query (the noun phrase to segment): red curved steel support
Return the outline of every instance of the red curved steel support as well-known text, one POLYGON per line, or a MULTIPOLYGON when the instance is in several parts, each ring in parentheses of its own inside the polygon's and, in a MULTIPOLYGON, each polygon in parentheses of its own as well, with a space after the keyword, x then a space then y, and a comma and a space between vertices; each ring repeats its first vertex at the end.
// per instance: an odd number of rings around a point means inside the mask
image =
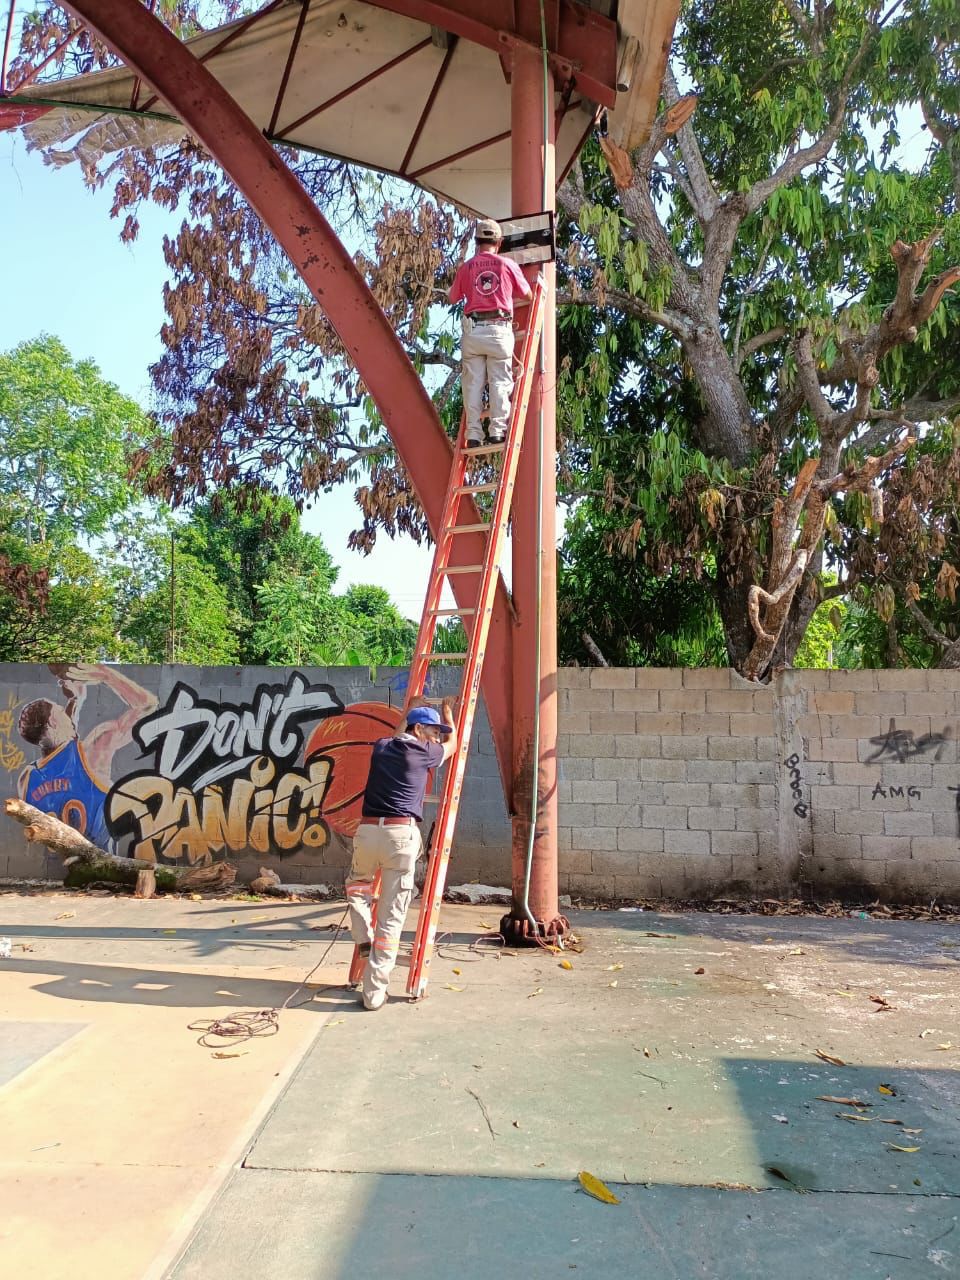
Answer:
MULTIPOLYGON (((373 397, 408 472, 435 535, 440 520, 453 452, 433 405, 394 332, 340 240, 294 175, 218 81, 138 0, 67 0, 66 6, 162 97, 226 172, 272 232, 327 315, 373 397)), ((488 642, 483 689, 506 795, 510 794, 512 743, 511 683, 504 675, 512 670, 512 637, 509 604, 502 582, 498 588, 488 642)), ((466 534, 457 537, 455 563, 478 563, 482 558, 482 536, 466 534)), ((477 590, 476 582, 458 581, 455 592, 460 608, 471 606, 477 590)), ((478 513, 463 503, 463 523, 478 523, 478 513)))

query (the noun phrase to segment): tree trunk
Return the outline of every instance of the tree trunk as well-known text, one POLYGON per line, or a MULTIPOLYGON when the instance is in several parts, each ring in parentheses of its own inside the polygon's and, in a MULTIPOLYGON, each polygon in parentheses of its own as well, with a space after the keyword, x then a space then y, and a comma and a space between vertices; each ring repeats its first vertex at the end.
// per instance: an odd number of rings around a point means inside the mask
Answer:
POLYGON ((97 881, 136 885, 142 872, 155 873, 157 887, 173 891, 212 890, 230 887, 236 879, 237 868, 227 861, 196 867, 179 867, 158 865, 139 859, 119 857, 99 848, 70 826, 19 799, 9 798, 4 801, 5 813, 24 826, 24 834, 28 842, 42 843, 66 859, 66 884, 73 887, 97 881))
POLYGON ((757 443, 749 402, 741 382, 734 370, 720 333, 712 327, 705 326, 697 330, 694 337, 683 342, 683 350, 695 376, 698 394, 704 406, 705 414, 694 426, 700 447, 709 455, 726 459, 735 467, 746 466, 757 443))
POLYGON ((938 669, 960 669, 960 638, 945 648, 941 654, 940 659, 936 665, 938 669))

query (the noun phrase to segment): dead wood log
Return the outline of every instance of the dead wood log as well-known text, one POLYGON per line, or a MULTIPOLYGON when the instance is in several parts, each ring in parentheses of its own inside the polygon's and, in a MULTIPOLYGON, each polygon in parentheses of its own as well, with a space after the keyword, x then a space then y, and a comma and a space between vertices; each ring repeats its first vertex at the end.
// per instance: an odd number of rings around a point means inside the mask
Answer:
POLYGON ((75 829, 19 799, 9 798, 4 801, 5 813, 24 826, 24 834, 28 842, 41 843, 64 858, 66 871, 65 883, 74 888, 96 881, 135 885, 139 883, 140 873, 151 873, 155 876, 156 887, 170 891, 218 890, 230 887, 236 879, 237 869, 232 863, 223 862, 191 867, 162 866, 145 860, 116 856, 96 846, 75 829))

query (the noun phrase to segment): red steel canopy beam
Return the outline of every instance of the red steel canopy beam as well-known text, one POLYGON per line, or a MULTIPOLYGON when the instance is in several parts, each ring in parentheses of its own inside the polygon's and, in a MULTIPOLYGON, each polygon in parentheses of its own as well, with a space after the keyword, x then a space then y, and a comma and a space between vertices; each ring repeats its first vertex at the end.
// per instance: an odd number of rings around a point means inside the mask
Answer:
MULTIPOLYGON (((213 75, 137 0, 65 0, 68 8, 164 99, 230 177, 278 241, 325 312, 378 407, 436 536, 452 461, 452 450, 432 403, 389 322, 338 237, 291 171, 213 75)), ((502 582, 498 588, 488 641, 484 694, 506 793, 510 792, 512 741, 512 709, 510 685, 504 674, 512 670, 512 635, 508 601, 502 582)), ((483 552, 482 535, 466 533, 456 539, 455 563, 479 563, 483 552)), ((459 607, 472 605, 478 586, 462 580, 470 575, 456 575, 454 589, 459 607)), ((463 523, 480 522, 473 504, 462 504, 463 523)))
MULTIPOLYGON (((603 106, 613 107, 616 101, 617 29, 613 20, 571 0, 560 0, 556 28, 558 32, 555 47, 548 37, 549 53, 561 80, 573 75, 581 94, 603 106)), ((527 43, 520 31, 514 9, 514 0, 403 0, 367 0, 373 5, 434 26, 502 54, 517 43, 527 43)), ((529 47, 539 51, 540 42, 538 33, 536 39, 530 38, 529 47)), ((548 14, 555 0, 547 0, 548 14)))

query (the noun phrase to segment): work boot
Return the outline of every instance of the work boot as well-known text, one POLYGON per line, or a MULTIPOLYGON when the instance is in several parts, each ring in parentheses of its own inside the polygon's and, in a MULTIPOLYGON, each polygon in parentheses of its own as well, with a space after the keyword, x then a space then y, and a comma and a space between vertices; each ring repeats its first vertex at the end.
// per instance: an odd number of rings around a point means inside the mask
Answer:
POLYGON ((468 437, 466 441, 466 449, 472 449, 481 447, 484 443, 482 438, 472 438, 468 437))
POLYGON ((503 443, 505 439, 505 435, 504 431, 496 429, 488 430, 487 437, 490 444, 498 444, 503 443))
POLYGON ((366 1011, 375 1011, 381 1008, 384 1004, 386 1000, 386 992, 382 991, 378 991, 369 997, 363 996, 363 1006, 366 1011))

